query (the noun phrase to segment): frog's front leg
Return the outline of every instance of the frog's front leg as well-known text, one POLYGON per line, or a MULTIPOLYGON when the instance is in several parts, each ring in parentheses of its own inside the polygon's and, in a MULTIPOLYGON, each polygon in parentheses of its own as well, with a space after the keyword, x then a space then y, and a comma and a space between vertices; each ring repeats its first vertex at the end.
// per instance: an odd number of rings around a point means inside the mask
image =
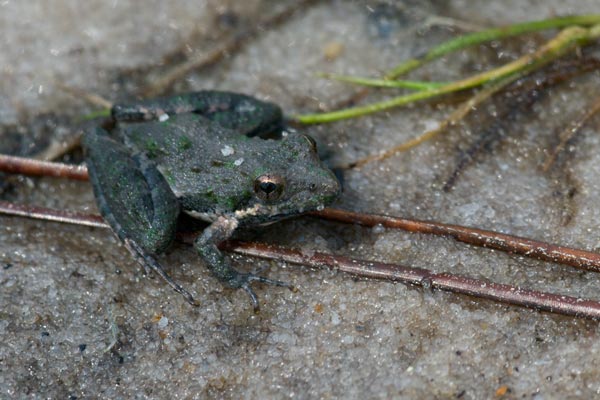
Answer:
POLYGON ((242 288, 250 295, 255 312, 259 312, 259 304, 257 296, 250 287, 250 283, 254 281, 260 282, 277 286, 287 287, 291 290, 295 290, 294 286, 282 281, 270 279, 250 273, 242 273, 233 268, 218 248, 218 244, 230 238, 234 231, 238 225, 237 219, 233 217, 220 216, 208 227, 204 231, 196 240, 194 245, 202 258, 206 263, 213 275, 232 288, 242 288))

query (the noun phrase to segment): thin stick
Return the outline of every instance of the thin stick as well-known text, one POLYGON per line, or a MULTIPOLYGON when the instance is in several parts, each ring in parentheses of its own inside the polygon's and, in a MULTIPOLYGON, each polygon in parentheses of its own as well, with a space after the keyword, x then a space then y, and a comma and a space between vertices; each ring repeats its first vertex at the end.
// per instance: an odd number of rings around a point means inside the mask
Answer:
MULTIPOLYGON (((600 302, 527 289, 446 273, 438 273, 422 268, 414 268, 393 264, 362 260, 318 252, 309 256, 301 251, 262 243, 230 242, 221 244, 221 248, 244 255, 276 260, 322 269, 323 266, 360 277, 409 284, 482 298, 502 303, 515 305, 553 313, 591 319, 600 319, 600 302)), ((27 211, 25 206, 7 206, 6 202, 0 202, 0 213, 8 211, 14 215, 45 219, 60 222, 108 228, 106 224, 96 220, 100 217, 39 208, 27 211), (97 221, 93 226, 89 221, 97 221), (55 218, 58 214, 62 218, 55 218)))
POLYGON ((81 144, 81 134, 77 134, 64 141, 58 142, 53 142, 46 148, 40 152, 36 154, 33 158, 41 160, 49 161, 53 161, 78 148, 81 144))
POLYGON ((52 209, 48 208, 31 206, 16 204, 0 200, 0 214, 10 215, 56 222, 80 225, 102 228, 109 228, 109 224, 105 223, 102 217, 98 215, 79 213, 52 209))
POLYGON ((455 240, 469 244, 521 255, 546 261, 554 262, 571 266, 585 270, 600 272, 600 254, 578 249, 569 248, 535 240, 496 232, 469 227, 428 221, 422 221, 382 215, 366 214, 330 208, 320 211, 316 211, 308 214, 321 218, 344 223, 353 223, 369 227, 380 225, 387 228, 400 229, 410 232, 453 237, 455 240))
POLYGON ((118 337, 119 329, 114 316, 114 305, 115 304, 111 303, 107 306, 108 320, 110 327, 110 336, 111 340, 108 346, 104 349, 104 353, 111 351, 115 345, 117 345, 118 341, 118 337))
POLYGON ((405 283, 420 286, 487 299, 502 303, 515 305, 553 313, 593 319, 600 319, 600 302, 584 299, 527 289, 446 273, 436 273, 427 269, 406 267, 401 265, 354 259, 346 257, 317 252, 312 255, 308 255, 298 250, 260 243, 235 242, 223 245, 225 249, 244 255, 276 260, 318 268, 326 266, 332 269, 351 274, 359 277, 405 283))
POLYGON ((54 162, 36 160, 28 158, 18 157, 0 154, 0 171, 10 173, 20 174, 32 176, 46 176, 70 179, 83 181, 88 180, 87 168, 83 165, 72 165, 54 162))

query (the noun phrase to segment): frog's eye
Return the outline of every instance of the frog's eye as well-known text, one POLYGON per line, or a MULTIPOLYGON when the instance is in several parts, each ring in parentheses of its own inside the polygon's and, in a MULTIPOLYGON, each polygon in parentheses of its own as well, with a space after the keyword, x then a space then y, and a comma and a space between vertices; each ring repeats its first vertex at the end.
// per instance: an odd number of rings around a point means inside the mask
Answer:
POLYGON ((280 198, 283 192, 285 184, 284 180, 281 176, 270 174, 266 174, 258 177, 254 182, 254 191, 258 198, 264 201, 268 202, 275 201, 280 198))
POLYGON ((312 151, 316 152, 317 150, 317 146, 316 142, 311 136, 305 135, 304 134, 304 138, 307 140, 311 147, 312 151))

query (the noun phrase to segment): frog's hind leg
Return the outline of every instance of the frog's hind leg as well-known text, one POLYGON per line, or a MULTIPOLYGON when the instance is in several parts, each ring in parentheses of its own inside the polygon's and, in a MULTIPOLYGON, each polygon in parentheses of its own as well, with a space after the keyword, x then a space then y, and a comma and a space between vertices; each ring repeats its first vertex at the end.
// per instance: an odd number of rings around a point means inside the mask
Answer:
POLYGON ((127 148, 113 139, 100 127, 85 132, 83 142, 88 170, 100 213, 109 224, 115 233, 146 271, 152 270, 165 280, 172 288, 185 297, 188 302, 195 304, 194 298, 178 284, 173 281, 155 259, 154 255, 161 253, 169 246, 175 235, 176 224, 179 213, 179 203, 168 184, 152 162, 140 155, 131 155, 127 148))
POLYGON ((124 243, 127 249, 133 254, 135 258, 144 268, 147 274, 152 271, 158 275, 178 293, 182 295, 190 305, 198 306, 199 304, 188 291, 172 279, 158 262, 150 255, 146 252, 135 242, 129 239, 125 239, 124 243))
POLYGON ((259 303, 256 295, 250 286, 251 282, 259 282, 272 285, 286 287, 295 292, 296 288, 291 284, 281 281, 267 278, 250 273, 242 273, 233 268, 220 251, 217 246, 221 242, 230 238, 232 234, 238 225, 237 219, 221 216, 208 227, 204 231, 195 241, 194 246, 214 276, 232 288, 240 288, 246 291, 249 295, 252 301, 255 313, 259 311, 259 303))
POLYGON ((218 91, 201 91, 181 94, 176 96, 152 99, 130 104, 120 104, 114 105, 111 112, 113 117, 116 121, 126 121, 131 122, 149 120, 167 120, 169 116, 174 114, 193 113, 201 115, 225 128, 230 129, 245 135, 265 137, 279 134, 283 127, 283 116, 280 107, 272 103, 261 101, 253 97, 237 93, 218 91))

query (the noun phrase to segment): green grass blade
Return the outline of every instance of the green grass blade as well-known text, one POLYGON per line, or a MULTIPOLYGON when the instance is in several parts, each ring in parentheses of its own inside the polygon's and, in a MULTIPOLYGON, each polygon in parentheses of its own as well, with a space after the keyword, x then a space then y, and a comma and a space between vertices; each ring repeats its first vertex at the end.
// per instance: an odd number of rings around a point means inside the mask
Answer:
POLYGON ((392 88, 402 88, 414 90, 430 90, 438 88, 448 84, 448 82, 432 82, 420 81, 398 80, 379 79, 363 78, 343 75, 329 74, 322 74, 321 76, 325 78, 364 86, 392 88))

